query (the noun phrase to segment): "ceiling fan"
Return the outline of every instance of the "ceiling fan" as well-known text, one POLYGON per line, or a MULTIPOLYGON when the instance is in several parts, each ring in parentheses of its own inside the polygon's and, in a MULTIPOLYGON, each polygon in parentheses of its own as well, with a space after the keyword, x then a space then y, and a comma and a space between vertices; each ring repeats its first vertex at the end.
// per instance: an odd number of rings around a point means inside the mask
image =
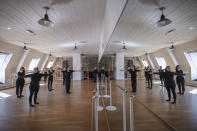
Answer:
POLYGON ((159 21, 157 21, 157 26, 160 27, 166 26, 172 23, 172 21, 170 19, 166 18, 163 12, 166 8, 164 7, 160 7, 162 8, 159 8, 162 13, 159 21))
POLYGON ((127 50, 126 45, 125 47, 125 43, 123 43, 123 47, 122 48, 123 50, 127 50))
POLYGON ((24 47, 23 48, 24 50, 28 50, 27 46, 26 48, 26 43, 24 43, 24 47))
POLYGON ((78 48, 76 43, 75 42, 74 50, 77 50, 78 48))
POLYGON ((47 13, 50 8, 47 6, 46 7, 42 7, 46 10, 46 12, 44 16, 45 17, 41 19, 37 22, 41 25, 47 27, 51 27, 55 24, 49 19, 48 13, 47 13))

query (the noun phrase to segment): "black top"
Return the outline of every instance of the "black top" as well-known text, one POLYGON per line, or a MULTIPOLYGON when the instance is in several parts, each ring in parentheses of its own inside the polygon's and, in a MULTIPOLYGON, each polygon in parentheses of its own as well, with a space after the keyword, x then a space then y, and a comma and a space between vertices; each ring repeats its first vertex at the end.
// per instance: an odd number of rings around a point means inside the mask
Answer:
POLYGON ((152 78, 153 75, 152 72, 153 74, 152 69, 148 70, 147 71, 147 76, 148 78, 152 78))
MULTIPOLYGON (((183 75, 177 75, 177 77, 175 78, 180 79, 184 79, 183 75)), ((183 71, 181 70, 176 70, 176 73, 183 74, 183 71)))
POLYGON ((131 75, 131 78, 136 78, 137 74, 136 76, 136 72, 141 71, 139 70, 134 69, 136 70, 134 70, 130 69, 128 70, 131 75))
POLYGON ((23 76, 26 77, 30 77, 31 79, 30 86, 33 87, 39 87, 40 81, 42 76, 46 75, 45 74, 37 73, 32 73, 34 74, 30 74, 23 76))
POLYGON ((165 71, 164 73, 163 71, 164 81, 167 87, 168 86, 175 86, 174 75, 182 76, 186 74, 181 73, 177 73, 168 71, 165 71))
POLYGON ((54 70, 50 71, 51 70, 48 71, 49 79, 52 78, 53 78, 54 70))
POLYGON ((70 71, 62 71, 63 75, 66 80, 70 80, 71 78, 71 76, 74 71, 72 70, 68 70, 70 71))
POLYGON ((164 70, 160 69, 158 71, 159 76, 162 77, 163 77, 163 74, 164 70))
POLYGON ((93 72, 94 77, 96 77, 98 73, 98 70, 96 69, 94 69, 93 72))
POLYGON ((24 81, 24 79, 25 71, 21 72, 18 72, 18 79, 16 80, 24 81))

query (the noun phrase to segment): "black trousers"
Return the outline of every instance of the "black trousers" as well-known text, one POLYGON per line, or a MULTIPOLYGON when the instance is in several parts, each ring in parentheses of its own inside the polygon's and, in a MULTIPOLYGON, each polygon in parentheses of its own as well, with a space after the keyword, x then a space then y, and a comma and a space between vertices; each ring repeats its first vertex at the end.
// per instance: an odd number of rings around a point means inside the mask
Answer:
POLYGON ((163 87, 163 77, 162 76, 158 76, 160 77, 161 84, 163 87))
POLYGON ((17 80, 16 83, 16 94, 17 96, 21 96, 22 94, 23 89, 24 85, 24 81, 22 80, 17 80))
POLYGON ((151 90, 152 88, 152 77, 148 77, 148 86, 151 90))
POLYGON ((97 75, 94 75, 93 79, 95 84, 97 81, 97 75))
POLYGON ((132 92, 136 92, 137 83, 137 79, 135 78, 131 78, 132 91, 132 92))
POLYGON ((48 90, 51 90, 52 88, 53 81, 53 77, 49 77, 48 80, 48 90))
POLYGON ((47 80, 47 76, 44 76, 44 82, 45 84, 47 80))
POLYGON ((176 102, 176 98, 175 85, 173 86, 168 85, 167 87, 166 85, 166 89, 168 94, 168 99, 171 100, 171 92, 172 92, 174 100, 174 102, 176 102))
POLYGON ((178 87, 180 93, 184 93, 185 89, 185 83, 184 78, 177 78, 176 80, 178 87))
POLYGON ((32 105, 32 98, 34 94, 34 105, 37 101, 37 95, 39 91, 40 86, 39 88, 39 86, 37 87, 30 86, 29 88, 30 92, 29 99, 29 104, 32 105))
POLYGON ((65 77, 63 77, 63 86, 65 83, 65 77))
POLYGON ((67 80, 65 80, 66 93, 69 93, 70 91, 70 84, 71 80, 69 79, 67 80))

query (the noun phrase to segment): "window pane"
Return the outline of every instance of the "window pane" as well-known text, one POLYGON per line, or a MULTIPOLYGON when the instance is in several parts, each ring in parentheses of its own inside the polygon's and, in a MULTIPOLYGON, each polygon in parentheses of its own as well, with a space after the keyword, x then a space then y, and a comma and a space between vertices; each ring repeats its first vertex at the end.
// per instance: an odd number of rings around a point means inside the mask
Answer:
POLYGON ((162 69, 165 69, 167 65, 165 60, 164 57, 155 57, 156 60, 159 66, 162 66, 162 69))
POLYGON ((53 65, 54 61, 49 61, 48 66, 47 64, 47 68, 51 68, 53 65))
POLYGON ((148 65, 147 61, 143 59, 142 62, 144 67, 147 67, 148 65))
POLYGON ((0 83, 5 83, 5 71, 8 64, 11 58, 12 54, 2 53, 0 53, 0 83))
POLYGON ((32 70, 36 67, 37 67, 38 64, 40 60, 40 58, 33 58, 30 63, 29 66, 28 70, 32 70))
POLYGON ((197 51, 193 52, 191 52, 185 53, 187 52, 184 53, 191 68, 191 80, 197 80, 197 51))

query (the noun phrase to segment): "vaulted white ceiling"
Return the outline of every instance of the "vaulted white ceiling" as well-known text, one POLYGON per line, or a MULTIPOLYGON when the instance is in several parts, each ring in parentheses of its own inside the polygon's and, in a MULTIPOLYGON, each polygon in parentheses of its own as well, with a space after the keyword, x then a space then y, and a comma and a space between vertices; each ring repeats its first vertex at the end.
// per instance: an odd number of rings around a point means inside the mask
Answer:
POLYGON ((99 47, 101 35, 102 26, 106 3, 106 0, 0 0, 0 41, 3 41, 22 46, 24 42, 27 43, 27 47, 30 47, 46 53, 52 52, 57 56, 67 56, 71 54, 76 52, 92 54, 98 54, 99 47), (50 6, 51 9, 48 12, 49 17, 54 23, 54 27, 50 28, 43 27, 37 23, 38 20, 44 17, 45 11, 43 8, 45 6, 50 6), (77 42, 78 50, 73 50, 75 42, 76 44, 77 42), (28 32, 25 30, 29 30, 34 31, 35 35, 28 32), (13 28, 9 29, 6 28, 13 28))
MULTIPOLYGON (((57 56, 67 56, 77 52, 92 55, 98 54, 102 31, 106 5, 106 0, 0 0, 0 41, 4 41, 13 44, 23 46, 23 42, 28 43, 27 46, 38 50, 45 53, 53 52, 57 56), (38 20, 44 17, 45 11, 43 8, 45 6, 50 6, 51 9, 48 11, 49 18, 55 23, 53 28, 47 28, 42 26, 37 23, 38 20), (73 50, 75 42, 76 44, 77 42, 78 50, 73 50), (27 30, 32 30, 35 34, 35 35, 26 31, 27 30)), ((197 38, 197 0, 128 0, 126 7, 113 33, 108 47, 104 53, 109 54, 119 52, 123 52, 128 56, 135 56, 143 54, 146 52, 151 52, 164 47, 170 46, 169 41, 174 41, 175 45, 184 43, 193 40, 197 38), (164 12, 167 18, 171 19, 173 23, 167 26, 159 28, 155 24, 160 18, 161 13, 158 8, 165 5, 166 9, 164 12), (122 50, 122 42, 126 43, 127 50, 122 50), (166 35, 165 33, 172 29, 176 29, 177 30, 166 35)))
POLYGON ((151 52, 171 45, 170 41, 174 41, 174 44, 182 44, 192 40, 197 39, 197 0, 128 0, 128 2, 114 32, 110 41, 110 44, 105 52, 107 54, 118 52, 124 52, 126 56, 137 56, 145 53, 146 52, 151 52), (158 28, 155 23, 160 19, 161 13, 158 8, 163 6, 167 7, 165 11, 164 9, 164 13, 168 19, 173 20, 172 24, 158 28), (170 29, 176 29, 172 33, 166 34, 170 29), (122 50, 123 44, 124 41, 127 50, 122 50))

